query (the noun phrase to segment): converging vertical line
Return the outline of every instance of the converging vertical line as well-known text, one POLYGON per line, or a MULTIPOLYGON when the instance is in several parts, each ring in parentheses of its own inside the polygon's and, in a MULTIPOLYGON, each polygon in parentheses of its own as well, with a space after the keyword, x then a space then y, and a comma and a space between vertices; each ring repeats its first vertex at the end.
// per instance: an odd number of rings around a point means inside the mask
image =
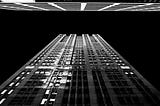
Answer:
POLYGON ((120 4, 121 3, 114 3, 114 4, 104 7, 96 11, 101 11, 109 8, 120 4))
POLYGON ((62 8, 63 7, 56 5, 58 4, 52 3, 48 3, 48 5, 50 5, 60 9, 64 11, 66 11, 66 9, 62 8))
POLYGON ((123 8, 115 10, 116 11, 128 10, 129 9, 141 7, 151 5, 154 3, 147 3, 146 5, 146 3, 142 5, 130 6, 132 7, 123 8))
POLYGON ((16 3, 15 4, 28 7, 34 8, 46 11, 48 11, 48 9, 43 8, 35 6, 32 6, 28 4, 16 3))

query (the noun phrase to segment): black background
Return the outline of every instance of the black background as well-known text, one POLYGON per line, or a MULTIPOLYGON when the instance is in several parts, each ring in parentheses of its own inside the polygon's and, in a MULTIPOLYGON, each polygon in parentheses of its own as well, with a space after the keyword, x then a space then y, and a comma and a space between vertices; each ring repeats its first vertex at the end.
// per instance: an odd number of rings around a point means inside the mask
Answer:
POLYGON ((159 81, 160 80, 159 73, 159 52, 158 54, 159 46, 159 39, 158 37, 160 33, 159 24, 160 26, 160 13, 156 12, 39 12, 9 11, 1 10, 0 13, 0 21, 1 19, 0 28, 1 60, 0 79, 0 83, 4 82, 8 78, 36 54, 51 41, 60 33, 68 33, 66 34, 75 33, 80 34, 84 33, 88 33, 90 34, 94 33, 98 33, 116 50, 150 82, 158 89, 160 90, 159 81))

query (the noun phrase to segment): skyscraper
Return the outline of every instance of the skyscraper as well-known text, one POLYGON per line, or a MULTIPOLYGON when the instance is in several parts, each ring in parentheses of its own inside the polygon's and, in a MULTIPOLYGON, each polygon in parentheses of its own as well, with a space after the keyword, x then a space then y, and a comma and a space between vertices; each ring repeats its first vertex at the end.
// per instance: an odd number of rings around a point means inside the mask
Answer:
POLYGON ((0 105, 5 106, 57 106, 122 106, 159 106, 160 96, 160 92, 158 91, 133 67, 118 53, 98 34, 91 34, 93 35, 85 34, 80 35, 78 34, 72 34, 68 35, 64 34, 60 34, 41 51, 22 67, 6 81, 0 86, 0 105))

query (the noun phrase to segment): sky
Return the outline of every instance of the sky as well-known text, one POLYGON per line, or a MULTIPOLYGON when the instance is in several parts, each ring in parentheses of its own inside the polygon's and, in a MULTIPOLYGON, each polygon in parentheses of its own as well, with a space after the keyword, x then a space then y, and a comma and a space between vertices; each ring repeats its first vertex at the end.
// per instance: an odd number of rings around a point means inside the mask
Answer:
POLYGON ((150 82, 158 89, 160 90, 160 87, 157 80, 160 80, 159 75, 159 71, 158 67, 159 65, 157 61, 159 56, 158 50, 159 48, 159 40, 158 36, 159 34, 159 30, 158 26, 160 23, 159 21, 160 13, 154 12, 155 13, 145 12, 85 12, 38 12, 2 11, 1 9, 0 14, 1 14, 0 18, 1 22, 0 27, 1 34, 0 32, 1 56, 1 65, 0 84, 8 78, 28 61, 41 50, 59 34, 62 33, 70 34, 71 33, 75 33, 79 34, 86 33, 90 34, 94 33, 98 33, 118 52, 139 72, 150 82))

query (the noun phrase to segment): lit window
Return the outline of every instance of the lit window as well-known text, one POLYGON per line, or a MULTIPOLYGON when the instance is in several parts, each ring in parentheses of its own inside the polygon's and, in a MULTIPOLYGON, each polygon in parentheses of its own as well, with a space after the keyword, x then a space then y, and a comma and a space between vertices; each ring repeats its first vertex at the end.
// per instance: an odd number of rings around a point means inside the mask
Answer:
POLYGON ((53 85, 53 83, 51 83, 50 82, 49 87, 52 87, 53 85))
POLYGON ((68 71, 64 71, 63 74, 63 76, 67 76, 68 75, 68 71))
POLYGON ((66 61, 66 64, 70 64, 70 61, 66 61))
POLYGON ((24 68, 29 69, 34 68, 34 66, 27 66, 24 68))
POLYGON ((132 72, 130 72, 130 74, 135 74, 132 72))
POLYGON ((42 74, 44 74, 44 71, 39 72, 42 74))
POLYGON ((6 89, 2 91, 1 94, 4 94, 7 90, 6 89))
POLYGON ((10 86, 13 86, 14 82, 10 83, 9 87, 10 86))
POLYGON ((34 72, 37 74, 40 72, 38 71, 34 72))
POLYGON ((121 66, 122 69, 130 69, 130 67, 128 66, 121 66))
POLYGON ((47 63, 42 63, 42 65, 45 65, 47 63))
POLYGON ((64 67, 64 69, 70 69, 70 67, 64 67))
POLYGON ((56 82, 60 82, 60 80, 56 80, 56 82))
POLYGON ((67 80, 67 82, 71 82, 71 80, 67 80))
POLYGON ((20 83, 19 82, 14 86, 18 86, 20 83))
POLYGON ((48 99, 42 99, 41 104, 45 104, 47 100, 48 99))
POLYGON ((60 81, 60 83, 66 83, 67 77, 63 77, 60 81))
POLYGON ((16 80, 17 80, 21 77, 17 77, 16 80))
POLYGON ((54 63, 51 63, 51 65, 54 65, 54 63))
POLYGON ((56 100, 54 99, 50 99, 50 101, 54 102, 56 100))
POLYGON ((106 65, 109 65, 109 63, 106 63, 106 65))
POLYGON ((13 89, 9 91, 8 94, 11 94, 13 91, 13 89))
POLYGON ((4 98, 0 100, 0 104, 2 104, 6 98, 4 98))
POLYGON ((69 74, 68 72, 68 76, 72 76, 72 75, 71 71, 69 74))
POLYGON ((40 80, 44 82, 42 83, 46 83, 47 81, 47 79, 44 79, 40 80))
POLYGON ((60 84, 56 83, 58 84, 55 84, 56 87, 60 86, 60 84))
POLYGON ((128 74, 128 72, 125 72, 125 74, 128 74))
POLYGON ((45 75, 49 76, 51 73, 49 72, 45 72, 45 75))
POLYGON ((20 73, 23 74, 24 74, 24 72, 20 73))
POLYGON ((20 78, 22 79, 26 78, 24 77, 20 78))
POLYGON ((49 94, 50 90, 46 90, 45 94, 49 94))

